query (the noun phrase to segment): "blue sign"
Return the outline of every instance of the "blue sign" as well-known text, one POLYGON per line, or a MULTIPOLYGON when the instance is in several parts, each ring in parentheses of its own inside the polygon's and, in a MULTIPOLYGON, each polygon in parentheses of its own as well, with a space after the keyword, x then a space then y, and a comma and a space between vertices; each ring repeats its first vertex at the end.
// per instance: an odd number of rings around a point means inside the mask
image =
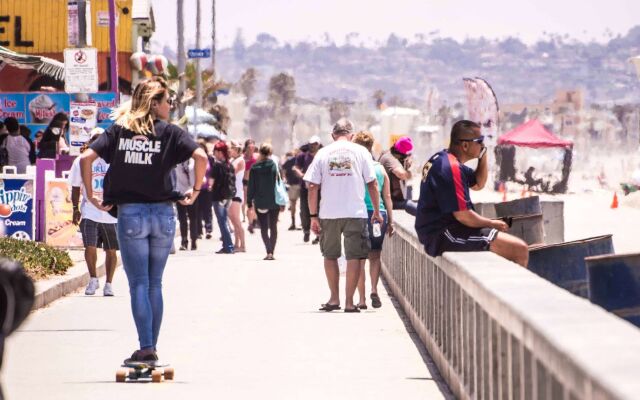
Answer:
POLYGON ((0 237, 9 237, 22 240, 34 240, 34 180, 27 179, 0 178, 0 237))
POLYGON ((21 94, 4 94, 0 93, 0 119, 3 120, 9 117, 13 117, 17 119, 20 124, 26 123, 25 100, 25 96, 21 94))
POLYGON ((189 49, 188 52, 188 58, 210 58, 211 56, 211 49, 207 48, 203 49, 189 49))
POLYGON ((94 101, 97 103, 98 113, 97 120, 98 124, 104 123, 108 123, 110 125, 111 121, 109 117, 113 109, 117 107, 118 105, 116 94, 111 92, 102 93, 89 94, 89 101, 94 101))
POLYGON ((53 116, 59 112, 69 113, 69 95, 62 93, 31 93, 25 95, 26 110, 27 118, 27 123, 34 124, 43 124, 48 125, 53 118, 53 116))

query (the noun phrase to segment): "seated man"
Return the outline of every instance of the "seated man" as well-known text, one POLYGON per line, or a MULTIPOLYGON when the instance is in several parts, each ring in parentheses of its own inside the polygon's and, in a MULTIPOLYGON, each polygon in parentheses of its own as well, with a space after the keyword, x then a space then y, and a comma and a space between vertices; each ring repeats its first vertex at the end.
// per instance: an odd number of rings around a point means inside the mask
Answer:
POLYGON ((535 174, 535 168, 533 167, 528 167, 530 168, 526 171, 524 175, 525 179, 525 183, 528 187, 530 189, 540 191, 543 181, 542 179, 535 179, 534 172, 535 174))
POLYGON ((487 180, 488 172, 486 152, 480 132, 480 126, 472 121, 461 120, 452 127, 449 149, 441 151, 432 156, 423 168, 415 227, 420 241, 428 254, 435 257, 446 251, 462 252, 469 251, 484 251, 489 250, 526 268, 528 261, 528 247, 521 239, 506 233, 508 226, 504 221, 488 219, 477 214, 470 199, 469 189, 482 190, 487 180), (463 164, 475 158, 479 159, 478 166, 475 171, 463 164))

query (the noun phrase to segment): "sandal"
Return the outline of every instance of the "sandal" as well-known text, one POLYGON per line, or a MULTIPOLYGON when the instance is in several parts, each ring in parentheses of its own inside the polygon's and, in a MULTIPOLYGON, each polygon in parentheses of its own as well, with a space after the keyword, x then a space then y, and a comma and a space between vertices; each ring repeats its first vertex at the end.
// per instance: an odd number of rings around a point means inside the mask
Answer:
POLYGON ((356 307, 361 310, 367 310, 368 308, 366 304, 358 304, 356 307))
POLYGON ((372 302, 372 307, 375 308, 379 308, 381 307, 381 303, 379 295, 376 293, 371 293, 370 297, 372 302))
POLYGON ((360 313, 360 310, 357 306, 351 309, 345 308, 344 311, 346 313, 360 313))
POLYGON ((320 309, 319 307, 319 311, 324 311, 328 312, 341 309, 341 306, 338 304, 323 304, 322 304, 320 309))

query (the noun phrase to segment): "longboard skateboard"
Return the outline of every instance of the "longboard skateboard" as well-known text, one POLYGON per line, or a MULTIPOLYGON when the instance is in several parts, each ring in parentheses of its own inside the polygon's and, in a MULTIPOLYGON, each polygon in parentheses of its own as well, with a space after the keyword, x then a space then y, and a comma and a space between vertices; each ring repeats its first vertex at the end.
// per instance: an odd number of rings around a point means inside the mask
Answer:
POLYGON ((164 364, 140 362, 131 362, 129 363, 124 363, 121 368, 116 373, 116 382, 124 382, 128 379, 131 380, 148 379, 150 378, 152 382, 161 382, 163 379, 168 380, 173 380, 174 376, 174 369, 167 366, 170 364, 164 364))

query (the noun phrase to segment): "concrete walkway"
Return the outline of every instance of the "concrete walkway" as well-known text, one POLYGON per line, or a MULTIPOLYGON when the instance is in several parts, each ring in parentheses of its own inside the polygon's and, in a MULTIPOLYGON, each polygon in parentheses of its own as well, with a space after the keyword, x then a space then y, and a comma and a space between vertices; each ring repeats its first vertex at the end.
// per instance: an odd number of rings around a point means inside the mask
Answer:
POLYGON ((137 347, 137 337, 130 311, 127 284, 122 269, 118 269, 114 284, 115 298, 96 297, 85 296, 81 290, 35 313, 7 343, 1 378, 7 400, 38 399, 196 399, 207 398, 230 399, 427 399, 452 398, 424 350, 404 323, 383 286, 379 288, 384 307, 357 314, 319 312, 317 307, 329 297, 318 246, 302 243, 302 232, 286 232, 290 217, 281 216, 280 235, 275 261, 265 261, 259 234, 247 235, 249 253, 230 255, 214 255, 220 242, 203 240, 198 251, 180 252, 169 259, 164 279, 165 311, 159 346, 160 359, 171 363, 176 372, 175 381, 158 384, 115 384, 115 373, 121 362, 137 347))

